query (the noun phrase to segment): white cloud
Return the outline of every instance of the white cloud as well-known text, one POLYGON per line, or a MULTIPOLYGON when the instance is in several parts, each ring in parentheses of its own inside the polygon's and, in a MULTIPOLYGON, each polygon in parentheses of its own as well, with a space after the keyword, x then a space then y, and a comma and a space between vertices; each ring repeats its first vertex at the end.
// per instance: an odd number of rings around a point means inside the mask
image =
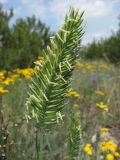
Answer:
POLYGON ((95 0, 90 2, 89 0, 89 3, 84 3, 82 7, 81 8, 86 11, 87 18, 88 17, 98 17, 107 15, 111 10, 111 6, 112 7, 110 3, 108 4, 109 3, 102 0, 95 0))
POLYGON ((102 0, 89 0, 91 1, 85 0, 65 0, 67 1, 63 0, 52 0, 50 3, 50 9, 52 14, 53 12, 54 16, 58 16, 58 18, 60 18, 64 16, 67 11, 67 10, 69 7, 70 6, 75 6, 73 7, 78 8, 83 11, 84 10, 85 10, 86 16, 89 17, 98 17, 107 15, 112 9, 113 5, 114 4, 107 0, 106 1, 102 0))
POLYGON ((43 0, 35 0, 37 1, 29 0, 22 0, 21 3, 23 5, 18 6, 15 10, 15 14, 16 16, 20 16, 23 10, 23 13, 29 16, 32 15, 36 15, 36 17, 39 17, 44 18, 44 17, 47 13, 46 14, 47 10, 46 6, 43 0))
POLYGON ((93 33, 92 34, 92 38, 99 39, 105 36, 105 32, 103 31, 98 31, 93 33))
POLYGON ((46 6, 42 3, 38 2, 40 3, 32 3, 28 5, 28 9, 32 12, 30 13, 40 16, 44 16, 46 13, 46 6))
POLYGON ((0 3, 6 3, 8 1, 6 0, 0 0, 0 3))
POLYGON ((21 2, 24 4, 28 4, 29 2, 29 0, 22 0, 21 2))
MULTIPOLYGON (((104 16, 110 13, 111 9, 112 11, 113 3, 109 0, 74 0, 52 0, 44 2, 46 1, 44 0, 21 0, 22 7, 24 6, 27 12, 27 10, 32 13, 30 14, 34 14, 41 17, 42 16, 47 17, 49 14, 49 17, 53 17, 61 21, 63 20, 64 16, 67 12, 70 6, 72 6, 81 10, 81 11, 85 10, 85 16, 89 18, 90 17, 99 17, 104 16)), ((120 1, 118 0, 113 0, 114 3, 120 1)), ((1 1, 7 1, 5 0, 0 0, 1 1)))
POLYGON ((36 2, 32 0, 22 0, 21 2, 24 4, 28 4, 32 3, 33 4, 37 2, 37 3, 40 2, 40 3, 45 1, 43 0, 36 0, 36 2))
POLYGON ((120 3, 120 0, 113 0, 113 3, 120 3))

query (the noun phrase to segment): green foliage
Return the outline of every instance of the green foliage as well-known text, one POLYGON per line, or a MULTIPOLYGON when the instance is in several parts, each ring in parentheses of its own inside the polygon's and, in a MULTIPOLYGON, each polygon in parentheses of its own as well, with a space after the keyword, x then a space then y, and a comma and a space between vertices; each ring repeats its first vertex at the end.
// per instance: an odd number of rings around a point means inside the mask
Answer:
POLYGON ((35 61, 38 56, 42 53, 43 48, 45 48, 49 43, 49 38, 51 35, 49 27, 45 27, 47 26, 39 20, 38 20, 34 17, 36 16, 28 17, 25 19, 20 19, 16 20, 16 24, 15 22, 10 28, 10 24, 12 17, 13 19, 13 12, 11 8, 10 13, 3 11, 1 5, 0 10, 0 56, 0 69, 8 69, 8 70, 19 67, 19 68, 23 68, 33 66, 33 61, 35 61))
MULTIPOLYGON (((66 144, 67 143, 68 127, 68 123, 71 123, 69 111, 73 108, 73 104, 77 103, 80 107, 76 109, 76 113, 80 111, 80 121, 82 136, 82 143, 80 146, 81 152, 79 152, 79 160, 85 160, 89 158, 93 159, 93 155, 89 157, 84 155, 83 148, 86 143, 91 143, 91 138, 96 132, 101 127, 112 126, 120 123, 120 108, 119 106, 120 102, 120 72, 120 68, 115 66, 104 63, 101 61, 92 62, 92 61, 87 62, 79 61, 85 65, 81 68, 77 67, 73 72, 72 78, 74 79, 72 87, 81 95, 79 100, 71 96, 70 102, 65 108, 65 119, 64 124, 58 126, 53 130, 52 134, 48 133, 44 137, 43 152, 44 160, 63 160, 68 159, 68 148, 66 144), (109 110, 108 112, 105 112, 96 107, 96 103, 102 101, 108 104, 109 110), (98 76, 97 83, 92 83, 91 79, 92 74, 98 76), (104 92, 106 96, 100 96, 96 94, 97 88, 104 92), (89 70, 86 68, 88 64, 93 64, 93 69, 89 70), (103 68, 102 65, 107 66, 109 68, 103 68)), ((36 153, 35 142, 36 130, 33 124, 29 123, 27 125, 25 120, 23 121, 26 108, 24 104, 26 100, 28 89, 27 87, 28 81, 23 80, 19 81, 12 85, 7 87, 10 93, 2 95, 2 100, 4 123, 0 128, 0 132, 1 140, 5 136, 1 135, 2 127, 8 122, 8 130, 7 151, 7 159, 12 160, 36 160, 36 153)), ((39 143, 41 131, 38 136, 39 136, 38 143, 39 143)), ((2 117, 0 113, 0 121, 2 117)), ((119 130, 117 130, 119 136, 119 130)), ((96 153, 95 149, 94 151, 95 155, 96 153)), ((114 134, 116 133, 112 132, 114 134)))
POLYGON ((71 160, 75 160, 77 158, 80 151, 80 145, 81 135, 80 120, 80 114, 78 111, 77 113, 72 111, 70 121, 69 132, 68 139, 68 143, 69 153, 71 160))
POLYGON ((103 59, 108 60, 108 61, 116 64, 120 62, 120 44, 119 46, 120 42, 120 25, 119 23, 119 28, 117 32, 112 34, 113 35, 108 38, 99 40, 100 41, 95 41, 95 40, 91 43, 90 43, 82 48, 81 47, 81 51, 80 51, 82 56, 87 59, 103 59))
POLYGON ((84 58, 90 59, 103 58, 104 56, 104 52, 103 47, 101 43, 102 43, 102 41, 98 42, 94 41, 92 43, 88 44, 88 45, 83 47, 82 49, 81 47, 81 53, 84 58))
POLYGON ((71 8, 69 13, 66 17, 65 20, 64 25, 58 32, 55 37, 52 38, 50 46, 48 46, 46 50, 43 54, 45 61, 43 62, 38 63, 38 70, 35 74, 30 85, 30 89, 29 98, 27 102, 28 114, 28 118, 32 118, 36 120, 40 128, 45 128, 49 129, 49 126, 58 123, 57 118, 62 118, 61 111, 65 105, 65 100, 66 98, 64 94, 65 94, 67 88, 69 87, 71 74, 74 67, 74 63, 77 57, 78 52, 81 39, 81 38, 83 34, 83 29, 82 25, 83 19, 82 20, 83 13, 81 14, 80 15, 78 11, 76 11, 72 8, 71 8))
POLYGON ((105 54, 107 58, 108 58, 110 62, 115 63, 119 63, 120 61, 120 44, 119 46, 120 42, 120 35, 118 34, 111 36, 109 39, 104 42, 104 49, 106 54, 105 54))

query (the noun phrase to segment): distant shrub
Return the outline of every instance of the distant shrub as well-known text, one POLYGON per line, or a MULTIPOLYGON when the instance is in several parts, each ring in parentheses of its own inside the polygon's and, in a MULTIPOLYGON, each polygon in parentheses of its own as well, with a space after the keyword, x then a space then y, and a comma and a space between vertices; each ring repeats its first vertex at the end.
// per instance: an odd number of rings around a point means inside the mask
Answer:
POLYGON ((117 34, 114 34, 110 37, 107 39, 101 39, 100 41, 96 42, 95 40, 91 43, 86 46, 82 47, 80 53, 81 51, 82 56, 86 59, 101 59, 99 58, 107 59, 108 61, 116 64, 120 62, 120 34, 116 33, 117 34))

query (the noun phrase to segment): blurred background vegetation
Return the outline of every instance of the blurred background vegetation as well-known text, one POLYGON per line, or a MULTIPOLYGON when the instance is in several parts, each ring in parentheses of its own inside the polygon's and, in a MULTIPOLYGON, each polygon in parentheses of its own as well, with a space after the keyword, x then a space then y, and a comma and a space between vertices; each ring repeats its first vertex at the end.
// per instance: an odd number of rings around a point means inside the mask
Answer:
POLYGON ((20 19, 16 20, 16 23, 10 27, 10 21, 14 14, 12 8, 8 13, 6 10, 6 12, 2 10, 2 6, 0 4, 0 69, 6 69, 11 70, 11 69, 19 67, 20 68, 30 67, 33 65, 33 61, 41 54, 43 49, 49 44, 49 37, 53 34, 50 32, 50 28, 45 25, 44 23, 39 20, 37 20, 35 16, 29 17, 28 17, 25 19, 20 19))
MULTIPOLYGON (((12 9, 11 8, 9 12, 7 12, 3 10, 1 4, 0 7, 0 69, 6 69, 10 70, 17 67, 22 68, 29 67, 33 66, 33 61, 41 54, 43 49, 49 44, 49 37, 55 34, 51 32, 49 27, 48 27, 34 16, 30 17, 28 17, 25 19, 17 19, 14 25, 10 26, 10 22, 14 14, 12 9)), ((81 47, 80 54, 83 58, 88 59, 104 59, 107 61, 114 63, 119 63, 120 61, 120 22, 119 23, 119 28, 117 32, 116 33, 112 33, 111 37, 97 41, 94 40, 94 41, 86 45, 81 47)), ((118 19, 120 20, 120 16, 118 19)))
MULTIPOLYGON (((67 117, 69 107, 73 107, 73 108, 81 111, 81 124, 83 139, 85 143, 90 142, 92 137, 101 126, 104 127, 108 126, 112 129, 116 124, 120 124, 120 121, 118 117, 120 117, 120 71, 119 67, 120 59, 120 24, 117 32, 112 34, 112 36, 106 39, 102 39, 98 41, 94 41, 80 48, 80 61, 76 63, 76 68, 73 74, 73 82, 72 86, 74 89, 76 94, 79 94, 78 98, 71 96, 68 105, 65 110, 66 116, 66 121, 62 126, 58 126, 52 134, 46 134, 44 140, 43 151, 45 160, 68 160, 67 139, 67 133, 69 117, 67 117), (107 113, 102 111, 98 108, 96 108, 96 103, 103 102, 109 106, 109 112, 107 113), (104 94, 101 96, 99 91, 104 94)), ((25 104, 27 97, 29 78, 22 77, 18 76, 17 80, 15 80, 9 85, 4 86, 9 92, 5 94, 0 93, 0 132, 0 159, 6 156, 6 160, 36 160, 36 139, 37 129, 30 124, 27 124, 25 120, 25 114, 26 108, 25 104)), ((10 75, 14 76, 16 68, 24 69, 25 68, 34 68, 34 62, 42 52, 45 47, 49 44, 49 37, 54 35, 46 25, 34 16, 23 19, 18 19, 14 25, 10 26, 11 19, 14 15, 12 8, 9 12, 5 12, 0 4, 0 70, 5 70, 5 78, 10 75)), ((24 76, 29 73, 22 71, 24 76)), ((120 131, 118 129, 117 132, 110 130, 116 134, 120 131)))

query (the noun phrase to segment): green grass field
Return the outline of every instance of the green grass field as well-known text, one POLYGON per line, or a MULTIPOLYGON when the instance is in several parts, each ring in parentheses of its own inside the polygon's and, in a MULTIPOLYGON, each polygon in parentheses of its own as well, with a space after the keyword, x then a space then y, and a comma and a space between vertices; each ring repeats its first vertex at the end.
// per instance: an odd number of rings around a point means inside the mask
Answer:
MULTIPOLYGON (((67 144, 67 135, 69 116, 69 112, 70 108, 80 111, 80 115, 82 136, 81 152, 84 154, 83 148, 86 143, 93 143, 92 138, 99 132, 100 128, 110 128, 110 134, 117 142, 119 146, 120 142, 119 137, 120 127, 119 129, 120 123, 120 68, 104 62, 103 61, 99 62, 87 62, 82 60, 76 62, 76 66, 73 74, 73 78, 71 91, 68 91, 69 94, 67 94, 69 102, 64 110, 65 116, 62 118, 66 120, 60 125, 58 125, 51 135, 51 133, 45 134, 44 139, 44 144, 42 148, 45 160, 51 160, 53 159, 58 160, 69 159, 68 155, 67 144), (104 105, 96 105, 102 103, 104 105)), ((22 78, 7 86, 6 88, 10 92, 0 94, 0 100, 1 112, 0 117, 1 121, 0 126, 2 130, 0 137, 0 156, 4 151, 3 145, 6 145, 6 156, 10 160, 36 160, 36 143, 38 143, 40 138, 40 134, 37 134, 37 130, 34 126, 32 122, 27 123, 25 117, 26 112, 26 108, 25 104, 27 99, 29 80, 24 80, 26 79, 22 78)))

